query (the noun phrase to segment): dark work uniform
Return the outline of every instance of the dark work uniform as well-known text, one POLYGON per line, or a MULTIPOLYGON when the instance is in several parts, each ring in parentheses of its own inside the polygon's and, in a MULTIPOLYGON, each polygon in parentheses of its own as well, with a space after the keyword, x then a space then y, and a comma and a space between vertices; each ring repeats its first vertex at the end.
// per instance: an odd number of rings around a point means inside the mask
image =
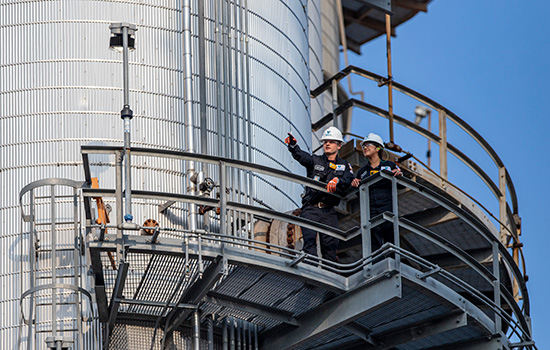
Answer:
MULTIPOLYGON (((369 194, 370 204, 370 219, 386 211, 393 212, 392 205, 392 192, 391 181, 384 179, 370 186, 369 194)), ((373 251, 379 249, 384 243, 388 242, 393 243, 393 224, 387 221, 376 227, 372 228, 371 232, 372 242, 372 247, 373 251)), ((359 169, 356 178, 362 180, 383 170, 391 171, 400 168, 394 163, 383 159, 378 166, 374 168, 370 167, 370 163, 359 169)))
MULTIPOLYGON (((351 182, 354 178, 351 166, 348 162, 338 157, 333 162, 329 161, 326 155, 312 155, 301 150, 297 144, 293 147, 289 146, 289 150, 294 158, 307 169, 307 177, 325 183, 336 177, 340 178, 336 189, 344 191, 350 187, 351 182)), ((334 207, 338 205, 340 200, 338 197, 316 190, 306 187, 305 195, 303 196, 301 217, 336 228, 338 225, 336 212, 334 207)), ((320 234, 321 252, 323 258, 333 261, 336 261, 336 253, 339 243, 338 239, 324 234, 320 234)), ((317 255, 316 241, 317 231, 302 227, 302 232, 304 243, 303 251, 312 255, 317 255)))

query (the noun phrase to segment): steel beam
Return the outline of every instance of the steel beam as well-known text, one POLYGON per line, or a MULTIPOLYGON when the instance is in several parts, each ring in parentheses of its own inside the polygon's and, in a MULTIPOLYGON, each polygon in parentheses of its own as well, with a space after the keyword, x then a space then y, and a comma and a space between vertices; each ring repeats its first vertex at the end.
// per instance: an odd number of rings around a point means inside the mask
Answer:
POLYGON ((372 350, 384 350, 391 349, 399 345, 404 344, 448 331, 467 326, 467 316, 465 312, 462 312, 457 314, 447 315, 443 317, 434 319, 429 322, 419 325, 415 325, 396 331, 393 330, 383 337, 376 337, 380 345, 372 348, 372 350))
POLYGON ((94 251, 90 250, 91 266, 94 278, 95 291, 95 295, 99 314, 99 318, 100 322, 104 323, 108 321, 109 317, 109 313, 105 289, 105 284, 104 280, 103 269, 99 251, 94 251))
POLYGON ((110 329, 112 329, 116 320, 120 303, 120 299, 122 298, 122 294, 126 280, 129 264, 125 262, 120 263, 115 284, 112 295, 111 301, 109 307, 109 313, 108 324, 110 329))
POLYGON ((297 326, 298 324, 292 313, 284 310, 256 303, 246 300, 222 294, 212 291, 210 291, 206 297, 206 302, 230 308, 234 308, 238 307, 239 310, 279 321, 291 325, 297 326))
POLYGON ((418 2, 410 0, 392 0, 393 5, 406 9, 417 11, 427 12, 428 6, 427 2, 418 2))
POLYGON ((371 337, 372 330, 356 322, 351 322, 348 324, 346 324, 343 328, 352 333, 361 339, 363 344, 364 343, 373 346, 377 344, 376 340, 371 337))
POLYGON ((269 335, 261 340, 260 348, 264 350, 273 350, 292 349, 313 339, 322 336, 363 316, 374 310, 394 301, 401 297, 401 280, 399 275, 385 278, 369 283, 364 284, 353 291, 344 294, 314 308, 296 318, 298 322, 299 326, 282 330, 285 336, 281 338, 280 333, 269 335))
MULTIPOLYGON (((178 304, 183 304, 187 303, 192 304, 198 304, 206 295, 222 275, 224 265, 222 256, 217 256, 211 263, 204 272, 202 278, 195 281, 185 294, 180 297, 178 304)), ((193 311, 188 309, 183 310, 175 309, 168 315, 168 320, 172 320, 168 326, 166 332, 167 334, 171 333, 181 325, 193 311)))
POLYGON ((508 343, 507 339, 497 335, 494 336, 486 337, 467 342, 461 342, 454 344, 448 344, 440 347, 432 348, 430 350, 505 350, 510 348, 505 343, 508 343), (503 339, 505 339, 503 344, 503 339))

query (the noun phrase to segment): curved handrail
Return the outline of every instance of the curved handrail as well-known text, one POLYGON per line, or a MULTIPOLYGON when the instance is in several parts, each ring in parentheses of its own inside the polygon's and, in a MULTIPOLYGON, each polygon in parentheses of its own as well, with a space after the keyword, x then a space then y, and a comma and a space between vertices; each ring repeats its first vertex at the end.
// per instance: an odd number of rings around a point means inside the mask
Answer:
MULTIPOLYGON (((325 184, 321 182, 299 175, 289 173, 280 169, 273 168, 266 166, 250 163, 230 158, 220 157, 204 154, 159 149, 132 147, 132 155, 151 156, 160 156, 168 158, 172 158, 181 160, 202 162, 212 164, 218 164, 223 161, 226 165, 240 168, 244 170, 252 171, 268 175, 279 177, 283 179, 292 181, 312 188, 318 190, 326 192, 325 184)), ((81 154, 88 154, 92 153, 96 154, 113 154, 123 149, 122 147, 114 146, 81 146, 81 154)))
POLYGON ((83 186, 83 182, 78 182, 73 180, 62 178, 48 178, 44 179, 38 180, 26 185, 20 190, 19 197, 19 201, 21 212, 22 217, 26 223, 31 219, 30 215, 26 215, 23 208, 22 199, 25 194, 30 191, 36 188, 51 185, 60 185, 75 188, 79 188, 83 186))
POLYGON ((394 177, 391 172, 383 171, 365 179, 367 183, 374 182, 380 176, 390 180, 393 178, 401 185, 416 192, 420 193, 452 212, 467 223, 489 242, 498 244, 500 256, 504 259, 518 283, 523 297, 523 302, 526 314, 530 315, 530 306, 529 297, 525 281, 517 265, 502 242, 490 232, 488 228, 475 217, 460 207, 428 188, 422 185, 404 177, 394 177))
MULTIPOLYGON (((508 187, 513 209, 513 213, 517 214, 519 209, 514 185, 510 176, 499 156, 484 138, 468 124, 448 108, 424 95, 404 85, 392 80, 392 88, 425 104, 436 110, 444 111, 446 116, 467 133, 481 146, 494 162, 496 166, 500 168, 504 167, 505 173, 506 183, 508 187)), ((350 65, 336 74, 310 93, 313 99, 331 87, 333 81, 339 81, 348 75, 353 73, 366 78, 383 85, 387 80, 387 78, 358 67, 350 65)), ((419 128, 423 129, 421 135, 425 136, 429 132, 418 126, 415 131, 419 128)))
MULTIPOLYGON (((530 302, 525 282, 516 264, 507 249, 485 224, 480 221, 475 215, 455 204, 451 200, 429 188, 404 177, 395 177, 389 172, 383 171, 365 179, 361 184, 367 186, 382 179, 395 180, 397 184, 416 192, 429 199, 453 213, 473 229, 490 244, 498 248, 497 252, 502 262, 509 268, 514 279, 518 283, 523 299, 524 314, 516 315, 525 329, 525 322, 523 315, 530 315, 530 302)), ((239 212, 268 217, 309 227, 344 240, 350 238, 347 234, 301 218, 254 206, 230 201, 225 198, 216 199, 185 195, 133 190, 134 197, 139 197, 155 199, 165 196, 185 202, 191 202, 218 205, 227 211, 234 210, 239 212)), ((314 185, 321 190, 325 191, 322 184, 311 179, 279 170, 242 161, 212 156, 207 156, 193 153, 179 152, 140 148, 131 150, 134 155, 157 156, 167 156, 185 160, 191 159, 220 165, 220 169, 226 166, 233 167, 244 171, 261 172, 280 178, 308 185, 314 185)), ((451 253, 460 258, 493 285, 497 279, 476 261, 472 261, 470 257, 459 249, 448 244, 443 240, 435 238, 435 242, 442 247, 447 246, 451 253)), ((100 195, 115 196, 115 190, 105 190, 83 189, 83 195, 90 197, 100 195)), ((82 152, 94 153, 94 151, 103 152, 118 152, 120 147, 91 146, 82 152)), ((341 266, 334 264, 328 269, 335 272, 343 267, 347 272, 356 271, 358 265, 348 266, 341 266)), ((363 264, 372 257, 363 256, 359 264, 363 264)), ((513 306, 514 312, 517 312, 518 308, 513 306)), ((501 288, 500 284, 492 288, 501 288)), ((257 242, 261 245, 266 242, 257 242)), ((288 253, 289 258, 293 255, 288 253)), ((407 221, 402 222, 406 225, 407 221)))
POLYGON ((93 310, 92 301, 93 299, 90 293, 86 290, 80 287, 74 285, 57 283, 55 284, 49 284, 37 286, 30 289, 26 291, 21 295, 20 299, 20 303, 21 315, 23 320, 25 324, 29 324, 25 317, 22 304, 24 299, 29 295, 33 294, 39 291, 47 289, 70 289, 77 292, 84 294, 88 299, 91 307, 90 308, 92 314, 92 318, 94 318, 94 314, 93 310))
MULTIPOLYGON (((325 192, 324 184, 309 178, 265 166, 228 158, 193 153, 144 148, 132 148, 132 155, 167 157, 216 164, 224 163, 228 166, 247 171, 259 172, 312 187, 325 192)), ((505 247, 500 242, 478 218, 426 187, 404 177, 397 178, 399 184, 419 192, 445 207, 452 212, 459 213, 461 218, 480 233, 488 242, 499 242, 499 248, 503 256, 509 264, 519 282, 527 312, 529 312, 529 301, 525 284, 521 273, 505 247)), ((301 218, 279 213, 275 218, 301 225, 309 226, 316 230, 332 235, 340 239, 344 239, 350 234, 343 231, 331 229, 321 224, 310 222, 301 218)), ((190 201, 203 201, 209 205, 215 203, 221 206, 221 200, 209 199, 187 195, 166 194, 158 192, 149 192, 154 196, 171 196, 171 199, 190 201)), ((267 216, 274 215, 275 211, 258 208, 235 202, 227 202, 228 208, 246 211, 250 210, 267 216)), ((122 147, 110 146, 82 146, 82 153, 114 153, 120 151, 122 147)), ((379 177, 394 178, 391 174, 384 171, 365 179, 367 183, 379 181, 379 177)), ((86 189, 85 192, 90 192, 89 196, 101 194, 98 190, 86 189)), ((133 190, 134 195, 146 195, 138 190, 133 190)), ((114 195, 114 190, 108 190, 109 195, 114 195)))
MULTIPOLYGON (((531 338, 529 331, 530 327, 524 317, 518 317, 520 324, 515 321, 498 305, 483 294, 478 291, 467 283, 461 280, 456 276, 449 272, 439 268, 436 273, 451 283, 454 284, 467 291, 474 297, 490 308, 502 318, 506 319, 508 325, 515 329, 512 331, 521 338, 523 339, 522 335, 526 335, 531 338), (522 334, 519 334, 515 328, 519 328, 522 334)), ((394 252, 415 262, 425 268, 436 270, 438 266, 401 248, 388 243, 386 243, 386 253, 394 252)), ((516 304, 510 304, 513 310, 515 315, 522 315, 516 304)), ((505 300, 509 299, 510 295, 504 286, 501 290, 504 294, 503 296, 505 300)))

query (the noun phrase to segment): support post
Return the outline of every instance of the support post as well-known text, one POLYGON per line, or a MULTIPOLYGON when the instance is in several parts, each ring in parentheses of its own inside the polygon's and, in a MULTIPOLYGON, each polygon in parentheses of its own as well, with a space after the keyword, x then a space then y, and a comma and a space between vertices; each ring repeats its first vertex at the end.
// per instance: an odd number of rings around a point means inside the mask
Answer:
MULTIPOLYGON (((398 198, 397 187, 397 181, 394 175, 391 179, 392 189, 392 202, 393 222, 394 242, 395 246, 400 247, 399 226, 398 198)), ((396 253, 395 255, 396 265, 398 269, 401 259, 401 255, 396 253)))
POLYGON ((369 188, 367 184, 362 184, 359 189, 360 193, 360 216, 361 224, 362 246, 362 257, 365 258, 369 256, 372 252, 371 224, 370 223, 371 216, 370 215, 370 207, 369 188))
POLYGON ((332 112, 333 122, 333 126, 337 127, 337 117, 336 110, 338 107, 337 87, 338 83, 336 79, 332 79, 332 112))
MULTIPOLYGON (((493 261, 492 265, 493 273, 495 279, 493 283, 494 293, 494 302, 497 307, 500 307, 501 303, 500 282, 501 281, 500 277, 499 254, 499 243, 493 240, 492 245, 492 249, 493 261)), ((502 331, 502 323, 501 316, 495 312, 495 329, 494 331, 496 335, 502 331)))
POLYGON ((124 260, 123 230, 121 228, 123 220, 123 205, 122 190, 123 186, 122 179, 122 165, 123 153, 122 151, 118 151, 115 156, 116 180, 116 186, 115 191, 117 211, 117 251, 116 249, 117 265, 115 266, 119 266, 124 260))
POLYGON ((390 141, 390 145, 393 146, 394 144, 394 130, 393 99, 393 79, 392 75, 391 52, 391 17, 389 14, 385 14, 386 30, 386 37, 387 59, 387 68, 388 90, 388 109, 389 125, 390 141))
MULTIPOLYGON (((499 168, 499 188, 501 195, 499 199, 499 220, 501 224, 500 227, 500 231, 499 238, 501 243, 505 245, 508 243, 505 224, 506 224, 506 212, 507 214, 506 205, 506 168, 503 166, 499 168)), ((513 243, 517 243, 514 239, 513 243)))
POLYGON ((440 175, 444 180, 448 180, 447 165, 447 135, 446 118, 446 114, 444 110, 439 110, 439 130, 440 142, 439 146, 440 150, 440 175))
POLYGON ((227 183, 227 170, 225 162, 221 161, 219 167, 220 191, 219 189, 220 199, 220 228, 219 232, 222 234, 228 234, 227 229, 227 195, 226 191, 227 183))
POLYGON ((193 350, 200 350, 200 323, 199 312, 197 309, 193 314, 193 350))

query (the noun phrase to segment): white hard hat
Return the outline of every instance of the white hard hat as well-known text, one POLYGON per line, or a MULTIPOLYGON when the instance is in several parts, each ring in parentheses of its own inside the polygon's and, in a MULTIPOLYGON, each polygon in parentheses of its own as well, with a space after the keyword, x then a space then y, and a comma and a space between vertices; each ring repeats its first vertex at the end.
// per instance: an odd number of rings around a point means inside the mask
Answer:
POLYGON ((384 143, 382 138, 378 135, 373 133, 369 133, 363 140, 361 143, 361 147, 363 147, 364 143, 372 143, 382 148, 384 148, 384 143))
POLYGON ((328 127, 323 133, 322 138, 321 136, 321 141, 329 140, 333 140, 341 142, 343 142, 343 136, 341 132, 338 128, 334 127, 328 127))

